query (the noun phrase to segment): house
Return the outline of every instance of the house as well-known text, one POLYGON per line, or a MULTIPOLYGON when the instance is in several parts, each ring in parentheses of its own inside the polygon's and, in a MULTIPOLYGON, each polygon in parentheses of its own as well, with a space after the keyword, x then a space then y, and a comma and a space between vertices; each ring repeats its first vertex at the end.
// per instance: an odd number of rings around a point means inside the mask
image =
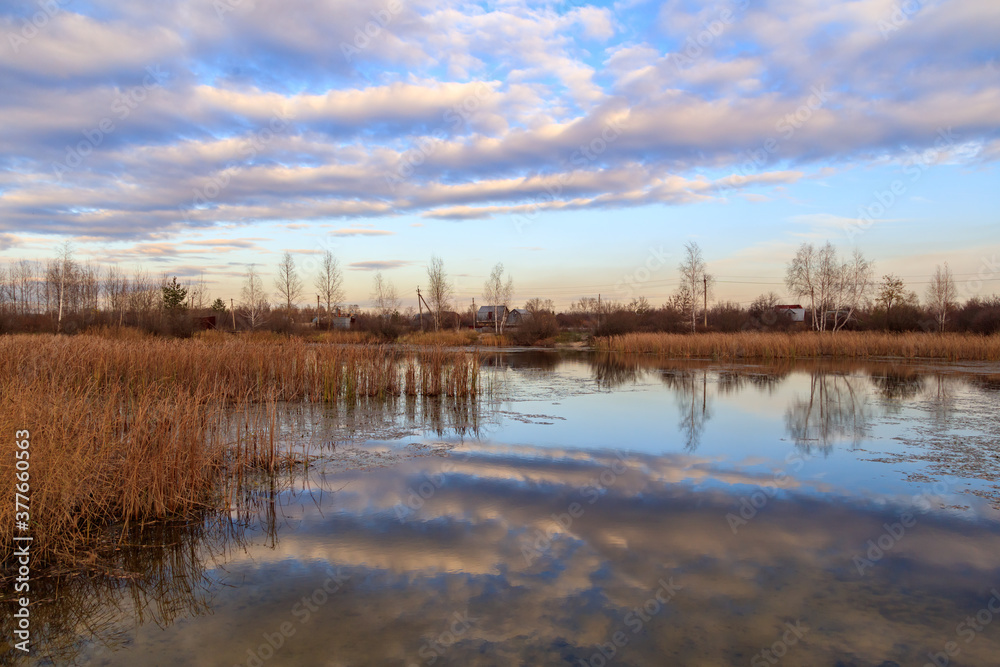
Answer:
POLYGON ((510 310, 505 306, 481 306, 476 313, 476 327, 495 327, 497 321, 504 323, 504 317, 508 318, 509 323, 510 310))
POLYGON ((334 329, 349 330, 356 319, 350 315, 345 316, 334 316, 330 318, 331 326, 334 329))
POLYGON ((312 325, 317 328, 323 328, 328 327, 332 329, 348 330, 351 329, 352 324, 356 322, 356 316, 350 313, 345 313, 337 309, 334 315, 327 317, 314 317, 312 321, 312 325))
POLYGON ((780 313, 788 313, 792 322, 804 322, 805 318, 805 310, 801 305, 795 304, 793 305, 778 305, 774 306, 775 312, 780 313))
POLYGON ((520 308, 516 308, 509 311, 506 326, 511 327, 516 327, 525 323, 531 318, 531 314, 528 310, 520 308))

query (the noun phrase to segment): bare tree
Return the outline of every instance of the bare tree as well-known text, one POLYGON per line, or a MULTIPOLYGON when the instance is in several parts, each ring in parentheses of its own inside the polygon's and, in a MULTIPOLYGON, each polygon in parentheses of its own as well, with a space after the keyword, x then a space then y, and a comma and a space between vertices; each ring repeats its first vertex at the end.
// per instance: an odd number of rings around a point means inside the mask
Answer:
POLYGON ((448 280, 447 275, 443 268, 443 262, 439 256, 432 255, 427 270, 429 282, 428 297, 434 320, 435 332, 440 329, 443 313, 451 308, 451 301, 453 294, 453 289, 448 280))
POLYGON ((527 301, 524 308, 532 315, 534 315, 545 312, 555 313, 555 306, 553 300, 551 299, 532 298, 527 301))
POLYGON ((904 282, 901 278, 892 274, 883 275, 882 281, 879 286, 877 295, 874 301, 884 307, 886 312, 885 321, 885 326, 889 327, 891 309, 893 305, 904 301, 906 297, 906 292, 904 282))
POLYGON ((298 275, 291 252, 285 251, 278 267, 278 274, 274 281, 277 289, 276 295, 280 297, 285 303, 286 311, 286 317, 291 317, 292 309, 296 302, 302 298, 303 284, 298 275))
POLYGON ((150 277, 147 272, 138 266, 134 271, 131 281, 131 288, 128 294, 128 308, 134 319, 134 323, 139 326, 148 325, 158 304, 160 295, 159 288, 150 277))
POLYGON ((254 263, 247 266, 241 293, 240 313, 247 325, 252 329, 256 329, 265 324, 270 307, 265 293, 262 279, 257 272, 254 263))
POLYGON ((833 311, 835 323, 837 319, 838 298, 841 290, 843 274, 843 266, 840 262, 837 252, 833 245, 828 241, 816 252, 817 261, 816 266, 818 304, 820 308, 820 316, 819 327, 821 331, 826 331, 828 322, 828 314, 833 311))
POLYGON ((786 286, 791 293, 799 298, 809 296, 810 310, 813 328, 819 330, 819 324, 816 309, 816 260, 814 247, 809 243, 803 243, 787 266, 785 281, 786 286))
POLYGON ((957 292, 953 277, 947 262, 945 262, 943 268, 938 265, 927 290, 928 307, 938 324, 939 330, 943 332, 948 319, 949 310, 954 309, 957 292))
POLYGON ((787 267, 785 282, 790 292, 800 298, 809 297, 812 327, 819 332, 826 329, 826 312, 830 309, 841 278, 841 268, 837 260, 836 249, 828 242, 817 250, 811 243, 803 243, 787 267))
POLYGON ((325 304, 329 327, 332 322, 332 307, 339 304, 343 300, 344 296, 342 285, 343 281, 342 271, 338 261, 331 251, 327 249, 321 261, 320 272, 314 281, 319 295, 325 304))
POLYGON ((78 309, 83 313, 85 322, 89 324, 99 315, 99 311, 102 285, 101 275, 102 271, 100 267, 89 262, 78 269, 78 295, 77 299, 78 309))
POLYGON ((113 317, 117 317, 119 326, 123 325, 128 303, 128 295, 130 284, 127 275, 116 265, 111 265, 108 270, 105 278, 103 291, 106 311, 113 317))
POLYGON ((12 297, 15 302, 15 307, 18 313, 23 316, 32 313, 37 312, 39 295, 36 265, 28 260, 22 259, 11 267, 11 277, 12 297))
POLYGON ((865 302, 872 288, 872 263, 864 258, 860 250, 855 250, 850 261, 842 264, 833 245, 829 241, 817 249, 812 244, 803 243, 787 267, 785 282, 790 292, 800 298, 809 297, 812 327, 818 331, 826 331, 829 311, 834 313, 832 331, 840 330, 853 316, 854 311, 865 302), (846 310, 846 314, 842 319, 841 312, 846 310))
POLYGON ((400 308, 400 302, 394 285, 383 277, 381 272, 377 272, 373 281, 373 289, 370 296, 377 314, 381 319, 388 319, 400 308))
POLYGON ((57 306, 57 317, 56 328, 57 332, 62 332, 64 315, 68 310, 68 298, 75 288, 75 283, 77 276, 77 267, 74 259, 72 246, 68 240, 60 246, 55 259, 49 262, 47 272, 47 280, 57 306))
POLYGON ((509 276, 504 280, 504 265, 498 261, 484 285, 483 297, 487 305, 493 307, 493 316, 495 331, 501 334, 507 319, 508 308, 513 296, 513 278, 509 276))
POLYGON ((13 269, 9 272, 6 266, 0 266, 0 310, 5 314, 9 311, 13 313, 15 309, 14 300, 13 280, 9 277, 13 269))
POLYGON ((697 312, 700 303, 706 307, 706 318, 709 285, 714 282, 711 276, 706 271, 707 267, 698 244, 694 242, 688 242, 685 246, 685 259, 678 267, 680 275, 681 290, 684 295, 684 302, 688 305, 692 331, 696 331, 697 312))
POLYGON ((873 263, 865 258, 859 249, 855 249, 850 260, 839 267, 833 289, 833 303, 836 313, 833 325, 833 331, 840 329, 852 319, 854 312, 868 302, 869 296, 873 286, 873 263), (840 317, 841 311, 846 311, 842 321, 840 317))
POLYGON ((188 285, 187 307, 197 312, 203 311, 208 305, 208 301, 209 297, 207 284, 203 273, 201 273, 196 281, 188 285))

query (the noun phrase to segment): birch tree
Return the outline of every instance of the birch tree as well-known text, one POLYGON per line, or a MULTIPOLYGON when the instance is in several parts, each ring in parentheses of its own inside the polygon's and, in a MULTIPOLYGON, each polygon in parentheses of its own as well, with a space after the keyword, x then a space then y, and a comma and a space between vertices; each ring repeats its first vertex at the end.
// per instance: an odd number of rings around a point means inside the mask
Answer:
POLYGON ((241 293, 240 312, 247 325, 252 329, 256 329, 263 325, 266 321, 270 306, 265 293, 262 279, 257 272, 254 263, 247 266, 241 293))
POLYGON ((495 333, 502 333, 507 319, 508 308, 513 296, 513 280, 511 276, 504 277, 504 267, 502 263, 498 262, 491 271, 491 275, 484 284, 483 296, 487 305, 493 307, 495 333))
POLYGON ((679 266, 680 280, 681 285, 680 290, 685 296, 684 301, 687 306, 691 320, 691 329, 693 333, 696 329, 697 314, 699 303, 706 304, 708 283, 713 281, 707 273, 707 267, 699 246, 694 242, 688 242, 685 246, 685 258, 679 266))
POLYGON ((400 302, 395 287, 391 282, 384 278, 381 272, 377 272, 374 278, 372 291, 370 295, 372 301, 377 315, 384 320, 388 320, 400 308, 400 302))
POLYGON ((342 285, 343 281, 342 271, 338 261, 331 251, 326 250, 320 263, 320 270, 314 282, 315 286, 320 297, 325 304, 329 327, 332 322, 332 307, 339 304, 343 300, 344 296, 342 285))
POLYGON ((453 294, 453 289, 448 281, 447 275, 443 267, 443 262, 439 256, 432 255, 427 270, 429 283, 428 296, 429 306, 431 307, 434 320, 435 331, 440 330, 443 313, 451 308, 451 301, 453 294))
POLYGON ((819 326, 816 313, 815 260, 815 252, 812 244, 803 243, 787 266, 785 281, 786 287, 792 295, 800 298, 809 297, 809 309, 811 314, 812 328, 818 330, 819 326))
POLYGON ((277 290, 276 295, 285 303, 286 317, 290 318, 293 306, 301 299, 303 291, 303 284, 298 274, 291 252, 285 251, 278 265, 277 275, 274 282, 277 290))
POLYGON ((943 332, 948 319, 949 310, 956 308, 957 291, 949 265, 945 262, 943 267, 938 265, 927 290, 928 307, 937 322, 939 331, 943 332))
POLYGON ((835 286, 834 308, 838 314, 834 317, 833 331, 839 330, 851 320, 855 311, 863 306, 867 302, 873 286, 873 263, 865 258, 859 249, 855 249, 850 261, 840 265, 835 286), (842 322, 839 314, 841 310, 847 311, 842 322))

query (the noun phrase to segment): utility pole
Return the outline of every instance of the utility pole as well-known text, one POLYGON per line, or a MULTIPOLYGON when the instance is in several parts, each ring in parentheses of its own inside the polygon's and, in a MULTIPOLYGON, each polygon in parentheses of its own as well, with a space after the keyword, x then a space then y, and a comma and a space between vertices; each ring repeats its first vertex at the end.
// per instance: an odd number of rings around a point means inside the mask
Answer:
POLYGON ((424 330, 424 323, 422 315, 422 300, 419 285, 416 290, 418 298, 419 318, 420 322, 421 332, 425 331, 424 330))
MULTIPOLYGON (((417 291, 418 297, 418 306, 420 303, 428 309, 428 314, 431 315, 432 311, 430 306, 422 296, 418 287, 417 291)), ((421 319, 421 329, 423 332, 423 327, 422 316, 421 319)))
POLYGON ((233 300, 231 297, 231 310, 233 325, 233 330, 235 333, 236 329, 235 309, 233 300))
POLYGON ((472 327, 474 331, 477 329, 477 312, 475 304, 475 300, 473 296, 472 301, 472 327))
POLYGON ((597 320, 597 328, 600 329, 601 319, 601 294, 599 293, 598 297, 597 320))
POLYGON ((707 274, 703 274, 704 294, 704 325, 707 329, 707 274))

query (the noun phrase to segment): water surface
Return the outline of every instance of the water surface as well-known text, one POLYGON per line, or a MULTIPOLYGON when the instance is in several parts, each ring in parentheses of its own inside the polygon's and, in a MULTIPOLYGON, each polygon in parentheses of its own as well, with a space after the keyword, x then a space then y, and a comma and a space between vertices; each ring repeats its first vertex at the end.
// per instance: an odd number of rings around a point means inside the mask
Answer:
POLYGON ((734 365, 515 352, 488 358, 491 392, 474 404, 414 399, 346 406, 286 406, 282 419, 283 444, 314 456, 313 464, 259 486, 253 511, 148 538, 172 546, 135 555, 118 573, 66 583, 51 603, 44 647, 59 664, 132 665, 607 665, 847 665, 1000 664, 1000 482, 999 366, 867 364, 734 365))

